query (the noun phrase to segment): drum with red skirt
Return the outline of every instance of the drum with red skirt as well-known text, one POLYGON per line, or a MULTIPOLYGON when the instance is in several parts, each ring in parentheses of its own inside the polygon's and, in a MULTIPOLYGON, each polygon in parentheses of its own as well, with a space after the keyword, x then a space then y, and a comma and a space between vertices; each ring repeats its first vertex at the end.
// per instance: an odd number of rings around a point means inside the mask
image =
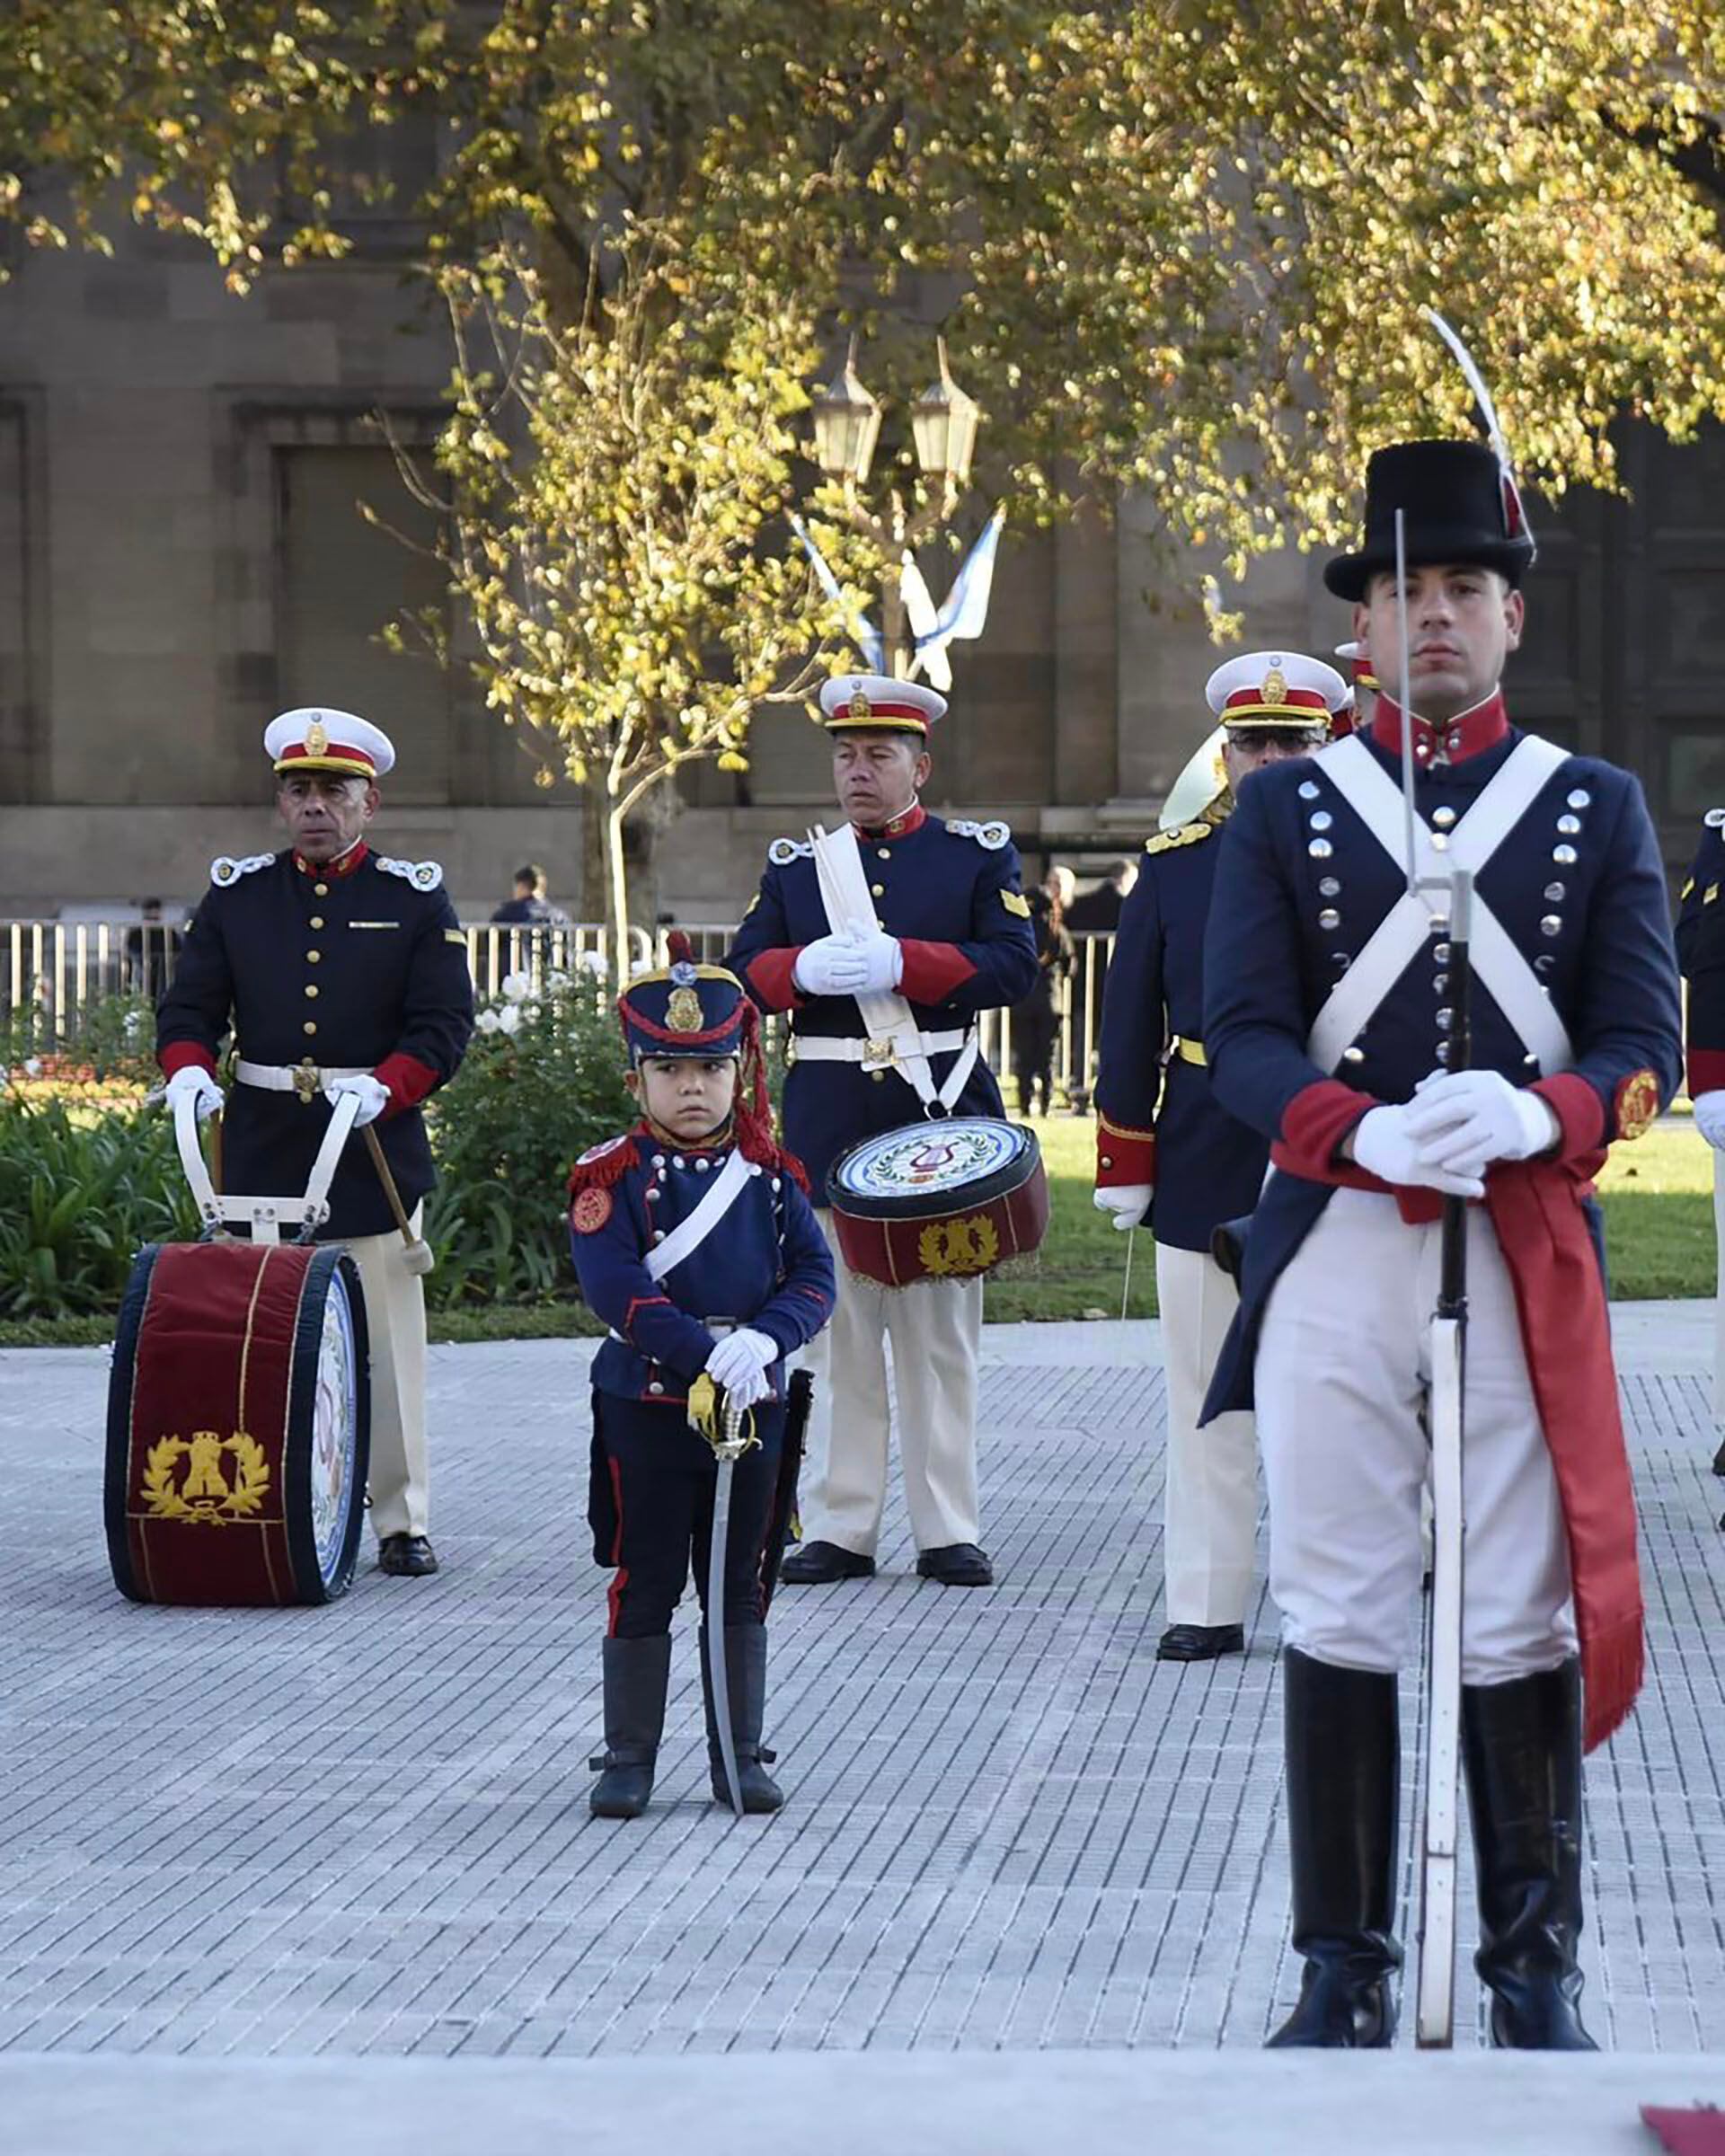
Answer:
POLYGON ((1038 1140, 1030 1128, 992 1118, 956 1117, 924 1119, 868 1138, 842 1155, 829 1172, 827 1193, 841 1254, 851 1269, 887 1286, 903 1286, 922 1279, 980 1276, 1010 1258, 1029 1254, 1040 1245, 1048 1220, 1048 1188, 1038 1140))
POLYGON ((223 1240, 148 1246, 138 1254, 122 1304, 110 1386, 104 1509, 110 1561, 117 1586, 135 1601, 228 1606, 321 1604, 341 1595, 352 1577, 362 1523, 370 1436, 367 1326, 357 1268, 340 1246, 223 1240))

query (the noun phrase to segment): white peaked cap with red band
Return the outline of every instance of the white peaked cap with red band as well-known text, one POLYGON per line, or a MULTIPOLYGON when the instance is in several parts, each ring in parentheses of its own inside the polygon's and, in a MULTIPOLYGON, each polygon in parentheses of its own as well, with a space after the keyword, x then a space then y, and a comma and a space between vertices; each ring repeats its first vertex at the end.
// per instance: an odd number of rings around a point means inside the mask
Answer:
POLYGON ((1226 726, 1320 728, 1350 700, 1349 687, 1336 669, 1324 662, 1297 652, 1264 651, 1243 654, 1225 662, 1213 672, 1205 687, 1209 710, 1226 726))
POLYGON ((276 717, 264 730, 263 746, 278 774, 317 771, 374 780, 391 771, 396 760, 393 744, 381 729, 359 716, 329 707, 300 707, 276 717))
POLYGON ((931 726, 946 713, 947 702, 941 694, 921 684, 867 674, 849 674, 831 678, 822 686, 818 698, 827 730, 861 729, 905 731, 925 738, 931 726))

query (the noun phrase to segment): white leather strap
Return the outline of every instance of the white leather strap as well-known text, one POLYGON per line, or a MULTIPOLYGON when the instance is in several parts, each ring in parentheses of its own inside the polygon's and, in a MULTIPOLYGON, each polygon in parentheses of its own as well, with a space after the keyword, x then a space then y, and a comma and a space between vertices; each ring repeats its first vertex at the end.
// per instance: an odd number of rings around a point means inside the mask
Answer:
POLYGON ((662 1280, 670 1270, 688 1258, 715 1230, 750 1179, 751 1166, 739 1149, 733 1148, 718 1175, 714 1177, 694 1210, 662 1241, 648 1252, 645 1262, 649 1276, 656 1281, 662 1280))
MULTIPOLYGON (((238 1082, 258 1089, 277 1091, 290 1091, 298 1089, 302 1082, 303 1066, 266 1065, 240 1058, 234 1064, 234 1074, 238 1082)), ((316 1091, 324 1082, 354 1076, 373 1074, 370 1066, 316 1066, 316 1091)))
MULTIPOLYGON (((887 1067, 894 1058, 889 1052, 895 1046, 889 1038, 874 1039, 854 1036, 794 1035, 791 1054, 793 1062, 818 1061, 875 1064, 887 1067)), ((953 1029, 937 1032, 921 1032, 917 1038, 924 1056, 956 1052, 965 1047, 975 1037, 970 1031, 953 1029)))
MULTIPOLYGON (((1567 752, 1535 737, 1526 735, 1448 836, 1447 849, 1438 849, 1424 818, 1415 818, 1416 873, 1420 880, 1443 880, 1452 866, 1470 870, 1476 878, 1567 757, 1567 752)), ((1396 985, 1431 932, 1430 910, 1427 903, 1404 892, 1331 992, 1308 1034, 1308 1054, 1327 1072, 1338 1067, 1343 1052, 1396 985)), ((1476 879, 1470 947, 1474 973, 1546 1075, 1570 1067, 1574 1053, 1567 1030, 1527 960, 1478 895, 1476 879)), ((1349 736, 1325 748, 1314 761, 1398 867, 1402 866, 1404 824, 1402 792, 1357 736, 1349 736)))
MULTIPOLYGON (((854 826, 848 824, 830 834, 817 825, 809 835, 822 902, 831 932, 869 934, 876 931, 877 919, 862 867, 854 826)), ((912 1087, 924 1109, 951 1106, 945 1089, 936 1087, 908 1000, 895 991, 858 994, 854 998, 870 1038, 892 1040, 894 1051, 891 1065, 912 1087)))

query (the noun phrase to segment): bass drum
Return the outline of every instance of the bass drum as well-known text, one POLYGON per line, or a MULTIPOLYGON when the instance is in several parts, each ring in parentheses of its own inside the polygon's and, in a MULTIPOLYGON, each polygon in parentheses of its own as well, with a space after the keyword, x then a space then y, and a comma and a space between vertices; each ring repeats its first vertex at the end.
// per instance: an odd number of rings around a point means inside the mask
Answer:
POLYGON ((134 1601, 220 1606, 268 1606, 329 1603, 349 1586, 362 1528, 369 1436, 368 1347, 358 1269, 341 1247, 222 1241, 146 1246, 136 1259, 120 1313, 110 1388, 104 1503, 108 1548, 115 1585, 134 1601))
POLYGON ((948 1118, 903 1126, 865 1140, 840 1157, 829 1172, 827 1194, 841 1253, 851 1269, 884 1286, 905 1286, 922 1279, 977 1277, 1011 1258, 1033 1252, 1042 1241, 1048 1218, 1048 1188, 1037 1137, 1030 1128, 993 1118, 948 1118))

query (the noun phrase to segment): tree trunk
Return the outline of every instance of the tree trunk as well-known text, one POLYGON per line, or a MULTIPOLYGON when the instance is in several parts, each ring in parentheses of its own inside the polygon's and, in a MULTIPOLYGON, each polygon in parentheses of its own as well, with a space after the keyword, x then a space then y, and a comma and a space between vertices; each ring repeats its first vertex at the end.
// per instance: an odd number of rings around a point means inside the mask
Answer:
POLYGON ((620 989, 633 969, 630 949, 627 882, 624 853, 624 811, 613 800, 607 815, 607 835, 609 870, 609 923, 613 942, 614 970, 620 989))

